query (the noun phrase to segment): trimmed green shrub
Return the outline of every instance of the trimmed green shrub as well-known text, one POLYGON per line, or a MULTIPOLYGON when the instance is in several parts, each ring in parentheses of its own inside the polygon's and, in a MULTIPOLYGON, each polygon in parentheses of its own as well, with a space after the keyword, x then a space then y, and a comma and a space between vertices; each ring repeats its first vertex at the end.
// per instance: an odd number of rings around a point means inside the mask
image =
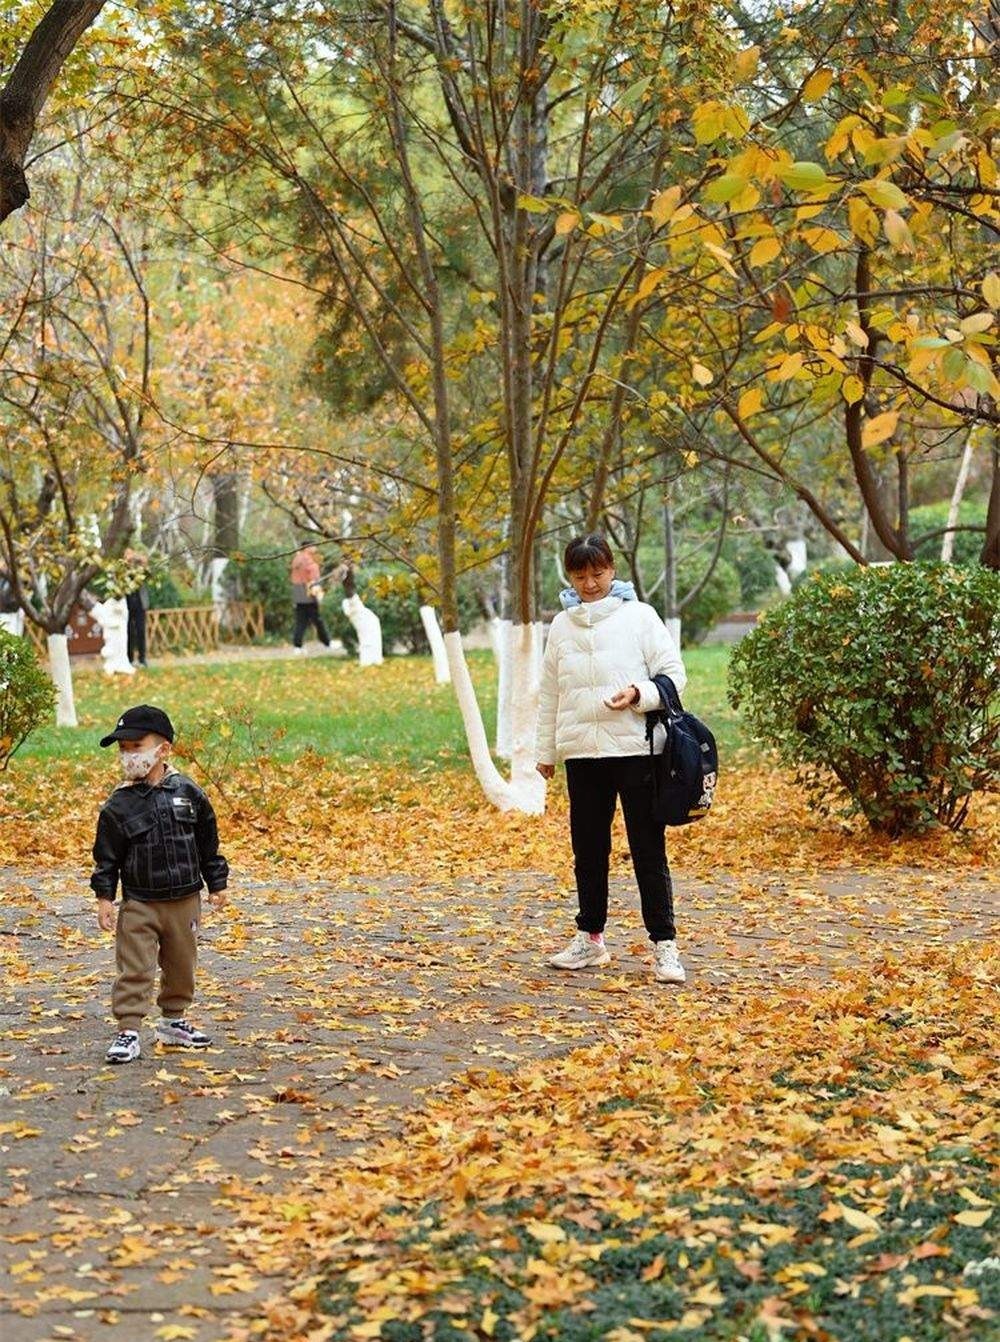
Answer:
POLYGON ((768 613, 735 650, 731 663, 730 701, 743 712, 755 732, 799 769, 803 782, 817 800, 829 794, 831 771, 873 828, 893 836, 919 831, 937 823, 960 829, 975 790, 1000 790, 1000 702, 997 691, 1000 662, 1000 572, 937 563, 858 567, 841 572, 813 574, 783 605, 768 613))
POLYGON ((33 647, 28 639, 0 630, 0 771, 5 770, 10 759, 31 733, 54 710, 55 692, 51 679, 39 665, 33 647))
MULTIPOLYGON (((682 642, 684 646, 700 643, 718 620, 738 607, 741 593, 740 578, 734 566, 724 558, 720 558, 708 582, 696 598, 685 606, 681 612, 682 626, 682 642)), ((698 581, 704 570, 704 558, 700 561, 682 561, 678 568, 677 591, 681 597, 698 581)))

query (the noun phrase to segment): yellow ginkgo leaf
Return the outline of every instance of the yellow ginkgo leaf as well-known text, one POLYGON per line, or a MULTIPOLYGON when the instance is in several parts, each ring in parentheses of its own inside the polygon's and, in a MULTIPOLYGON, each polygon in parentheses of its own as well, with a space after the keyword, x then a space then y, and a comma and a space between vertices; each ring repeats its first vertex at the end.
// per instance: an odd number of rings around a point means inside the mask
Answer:
POLYGON ((970 1208, 955 1214, 952 1219, 958 1224, 968 1227, 978 1228, 986 1224, 992 1216, 993 1208, 970 1208))
POLYGON ((913 237, 909 227, 901 215, 896 210, 890 209, 885 212, 883 223, 885 234, 893 249, 900 252, 912 254, 915 250, 913 237))
POLYGON ((881 1228, 875 1218, 869 1214, 846 1203, 841 1203, 840 1207, 842 1218, 849 1225, 858 1230, 879 1232, 881 1228))
POLYGON ((834 71, 827 66, 816 71, 806 82, 802 91, 803 100, 808 103, 819 101, 826 93, 832 85, 834 77, 834 71))
POLYGON ((844 399, 849 405, 853 405, 861 400, 864 394, 864 385, 862 381, 859 377, 852 375, 845 378, 841 388, 844 399))
POLYGON ((887 411, 870 419, 866 424, 862 432, 863 446, 867 449, 878 445, 890 439, 895 431, 899 416, 899 411, 887 411))
POLYGON ((755 243, 749 254, 749 262, 751 266, 762 266, 777 258, 781 254, 782 248, 780 240, 775 237, 763 237, 755 243))

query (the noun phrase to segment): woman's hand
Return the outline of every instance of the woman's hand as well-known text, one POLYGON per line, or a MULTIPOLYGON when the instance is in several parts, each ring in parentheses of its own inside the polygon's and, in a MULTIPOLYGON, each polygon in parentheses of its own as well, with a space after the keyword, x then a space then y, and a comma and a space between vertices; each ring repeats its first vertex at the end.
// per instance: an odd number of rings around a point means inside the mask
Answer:
POLYGON ((626 708, 635 707, 640 701, 640 692, 637 686, 629 685, 603 702, 607 707, 614 710, 622 710, 626 708))
POLYGON ((555 770, 554 765, 545 763, 536 763, 536 770, 544 779, 549 780, 553 778, 555 770))

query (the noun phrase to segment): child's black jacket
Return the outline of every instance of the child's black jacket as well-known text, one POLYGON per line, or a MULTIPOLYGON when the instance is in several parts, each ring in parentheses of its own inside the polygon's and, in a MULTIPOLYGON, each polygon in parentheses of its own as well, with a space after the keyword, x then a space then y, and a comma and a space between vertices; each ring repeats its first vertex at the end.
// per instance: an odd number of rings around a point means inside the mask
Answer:
POLYGON ((93 851, 95 869, 89 881, 98 898, 114 899, 120 879, 124 897, 146 900, 176 899, 197 892, 206 883, 210 893, 226 888, 229 864, 220 853, 216 820, 211 803, 200 787, 180 772, 172 771, 155 786, 139 783, 116 789, 101 809, 93 851))

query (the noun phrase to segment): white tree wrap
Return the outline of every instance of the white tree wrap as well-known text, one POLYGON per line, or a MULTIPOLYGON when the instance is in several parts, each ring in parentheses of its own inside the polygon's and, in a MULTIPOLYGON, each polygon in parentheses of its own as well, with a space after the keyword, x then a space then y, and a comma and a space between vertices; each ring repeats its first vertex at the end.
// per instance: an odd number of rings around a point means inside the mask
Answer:
POLYGON ((95 603, 91 610, 91 614, 101 626, 104 641, 101 653, 105 674, 134 674, 134 669, 128 659, 127 644, 128 613, 125 598, 110 598, 102 602, 95 603))
MULTIPOLYGON (((451 672, 449 668, 449 659, 435 609, 424 604, 420 608, 420 615, 431 650, 436 683, 448 683, 451 678, 451 672)), ((456 636, 460 645, 460 634, 456 636)))
POLYGON ((47 640, 50 674, 56 689, 56 726, 69 726, 74 727, 78 725, 75 706, 67 638, 65 634, 49 634, 47 640))
POLYGON ((381 665, 383 661, 383 650, 381 624, 375 612, 366 606, 358 594, 342 599, 342 610, 356 631, 358 639, 358 656, 360 666, 381 665))

